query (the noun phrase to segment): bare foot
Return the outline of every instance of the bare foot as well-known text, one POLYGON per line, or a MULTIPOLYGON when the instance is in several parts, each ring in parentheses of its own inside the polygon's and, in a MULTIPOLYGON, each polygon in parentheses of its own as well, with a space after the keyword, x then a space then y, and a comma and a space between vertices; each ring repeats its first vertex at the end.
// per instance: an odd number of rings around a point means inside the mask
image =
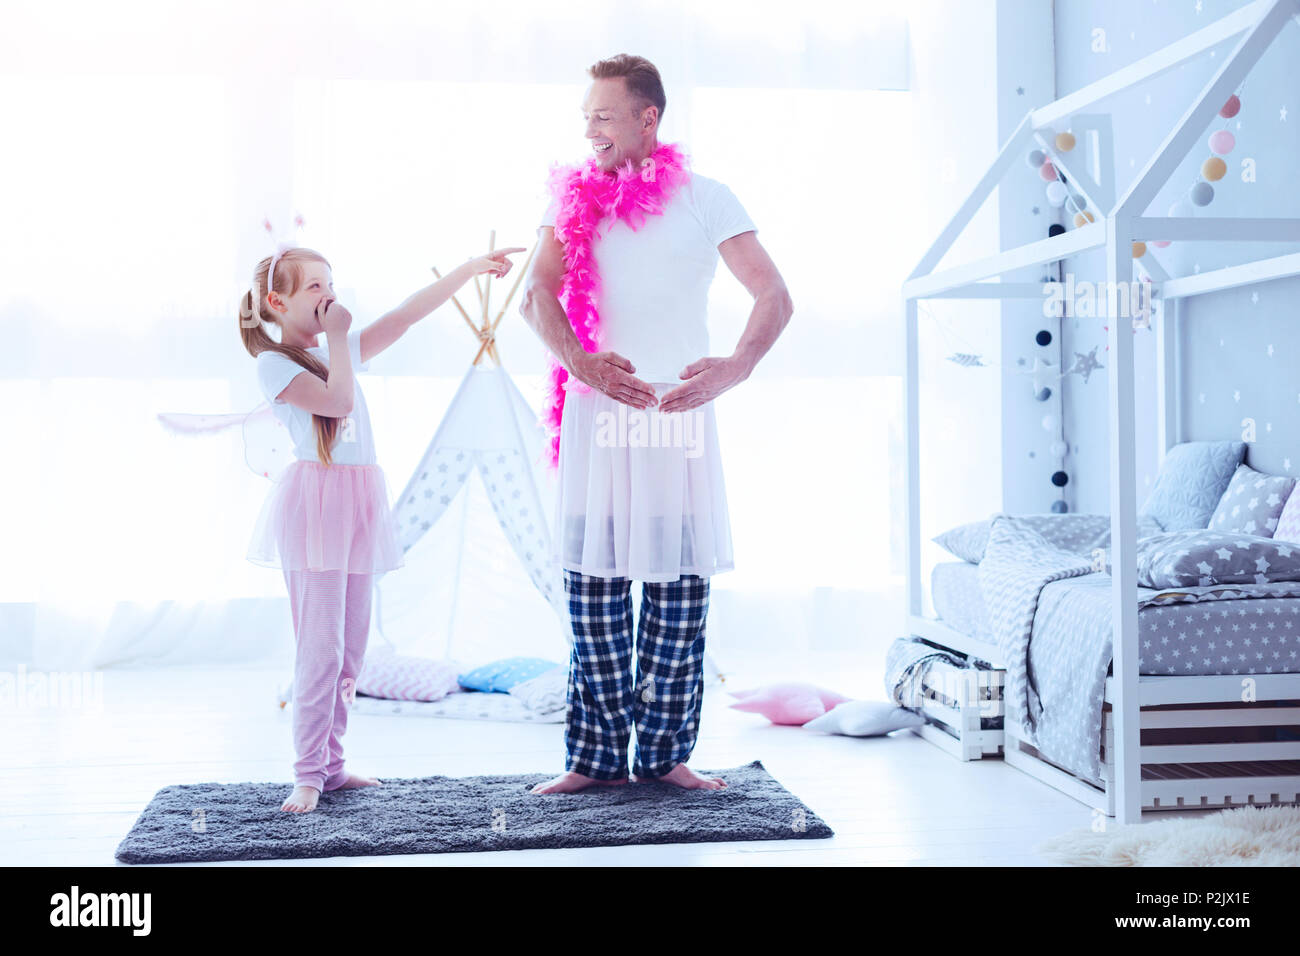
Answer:
POLYGON ((280 809, 283 811, 300 813, 311 812, 316 808, 320 791, 313 787, 307 786, 296 786, 289 796, 283 803, 280 809))
POLYGON ((367 777, 352 773, 347 773, 343 781, 336 786, 326 788, 331 791, 383 785, 377 778, 367 777))
POLYGON ((721 777, 703 777, 696 773, 684 763, 675 766, 671 771, 659 777, 633 777, 634 782, 653 781, 667 782, 685 789, 704 789, 713 790, 726 788, 727 784, 721 777))
POLYGON ((593 778, 574 772, 566 772, 548 781, 535 785, 530 792, 535 794, 574 793, 595 786, 612 786, 623 785, 628 782, 626 777, 609 780, 593 778))

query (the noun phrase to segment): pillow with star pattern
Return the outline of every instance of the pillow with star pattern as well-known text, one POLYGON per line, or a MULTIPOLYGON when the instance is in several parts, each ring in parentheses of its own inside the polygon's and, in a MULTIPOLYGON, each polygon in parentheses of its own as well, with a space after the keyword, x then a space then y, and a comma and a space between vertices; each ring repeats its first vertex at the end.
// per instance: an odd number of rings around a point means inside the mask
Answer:
POLYGON ((1268 475, 1257 471, 1243 463, 1238 467, 1205 529, 1220 532, 1235 532, 1272 538, 1285 504, 1295 484, 1295 479, 1288 476, 1268 475))
POLYGON ((1300 494, 1293 490, 1286 502, 1280 515, 1277 527, 1272 535, 1274 539, 1295 543, 1300 541, 1300 494))
POLYGON ((1139 586, 1150 588, 1190 587, 1224 584, 1259 584, 1283 581, 1300 581, 1300 546, 1258 535, 1227 533, 1208 529, 1167 532, 1140 540, 1137 546, 1137 576, 1139 586))

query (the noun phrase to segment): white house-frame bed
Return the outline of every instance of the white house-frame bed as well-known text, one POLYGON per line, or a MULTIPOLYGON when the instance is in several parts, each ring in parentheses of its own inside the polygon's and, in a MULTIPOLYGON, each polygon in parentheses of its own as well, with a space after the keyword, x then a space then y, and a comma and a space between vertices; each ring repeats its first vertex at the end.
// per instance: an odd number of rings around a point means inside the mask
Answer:
MULTIPOLYGON (((1300 744, 1271 743, 1140 745, 1140 730, 1177 727, 1234 727, 1282 721, 1300 723, 1300 707, 1275 707, 1266 714, 1229 706, 1242 702, 1242 679, 1237 676, 1139 676, 1135 449, 1133 340, 1114 290, 1133 281, 1133 240, 1300 241, 1300 218, 1152 218, 1142 214, 1222 106, 1292 16, 1300 15, 1300 0, 1258 0, 1196 32, 1059 100, 1028 112, 992 164, 903 285, 902 293, 905 327, 906 609, 908 633, 987 660, 987 646, 922 612, 919 460, 918 299, 1044 298, 1043 284, 986 282, 1018 268, 1053 262, 1090 249, 1105 247, 1108 296, 1110 509, 1113 575, 1110 587, 1113 669, 1105 689, 1105 789, 1101 791, 1022 748, 1010 725, 1005 730, 1006 761, 1126 823, 1140 821, 1142 807, 1205 806, 1203 781, 1144 776, 1141 767, 1248 760, 1277 765, 1238 780, 1226 769, 1214 780, 1214 793, 1242 794, 1232 802, 1293 802, 1300 791, 1300 777, 1293 765, 1300 744), (1242 38, 1123 196, 1115 202, 1074 174, 1048 138, 1039 134, 1105 97, 1156 76, 1238 34, 1242 38), (935 274, 934 269, 1009 167, 1032 146, 1042 149, 1096 210, 1111 210, 1087 225, 935 274)), ((1174 326, 1183 300, 1195 295, 1300 274, 1300 252, 1179 278, 1165 276, 1149 250, 1143 262, 1165 304, 1164 319, 1156 324, 1158 380, 1157 429, 1161 455, 1180 440, 1174 326)), ((1300 701, 1300 674, 1253 674, 1258 702, 1300 701)))

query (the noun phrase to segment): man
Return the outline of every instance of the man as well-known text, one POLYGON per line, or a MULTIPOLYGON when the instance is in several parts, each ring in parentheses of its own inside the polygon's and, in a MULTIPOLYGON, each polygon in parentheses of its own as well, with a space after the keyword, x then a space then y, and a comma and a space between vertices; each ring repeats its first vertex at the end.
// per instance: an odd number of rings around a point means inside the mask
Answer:
POLYGON ((598 176, 624 177, 661 205, 634 228, 613 205, 595 233, 575 227, 574 205, 554 198, 543 220, 537 252, 526 283, 520 312, 549 348, 572 389, 556 400, 562 404, 555 539, 571 614, 574 643, 570 666, 566 728, 566 772, 534 789, 539 794, 575 792, 592 786, 626 784, 630 728, 638 732, 633 780, 656 779, 686 788, 719 789, 726 781, 698 775, 685 764, 696 743, 703 690, 703 655, 710 575, 735 567, 711 400, 746 379, 783 330, 793 313, 790 295, 743 208, 725 185, 673 165, 674 146, 657 141, 666 100, 657 68, 644 58, 622 54, 593 64, 582 110, 598 176), (707 295, 719 255, 755 299, 748 323, 731 356, 707 356, 707 295), (569 276, 566 263, 585 250, 599 278, 590 298, 599 315, 599 351, 587 351, 561 301, 562 288, 571 313, 582 269, 569 276), (644 582, 633 675, 630 585, 634 578, 644 582))

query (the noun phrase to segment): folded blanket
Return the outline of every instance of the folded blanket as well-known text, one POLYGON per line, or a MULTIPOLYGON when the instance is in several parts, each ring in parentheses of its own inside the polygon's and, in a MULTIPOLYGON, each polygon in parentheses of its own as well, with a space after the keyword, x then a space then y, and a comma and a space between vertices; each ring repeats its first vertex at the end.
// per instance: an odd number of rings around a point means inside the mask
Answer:
MULTIPOLYGON (((1024 526, 1037 532, 1052 545, 1070 553, 1091 555, 1098 549, 1106 550, 1110 548, 1111 518, 1109 514, 1078 513, 1018 514, 1017 519, 1024 526)), ((1004 515, 995 512, 991 517, 952 528, 931 539, 955 556, 970 563, 979 563, 983 560, 993 522, 1004 515)), ((1155 519, 1146 515, 1138 515, 1135 534, 1139 540, 1161 533, 1163 529, 1155 519)))
POLYGON ((1006 674, 1003 694, 1007 727, 1017 727, 1021 738, 1036 745, 1035 729, 1042 707, 1030 676, 1028 663, 1029 647, 1040 593, 1047 583, 1094 572, 1093 559, 1065 549, 1050 542, 1025 518, 999 514, 993 519, 987 548, 978 572, 991 630, 1001 653, 1006 674))

